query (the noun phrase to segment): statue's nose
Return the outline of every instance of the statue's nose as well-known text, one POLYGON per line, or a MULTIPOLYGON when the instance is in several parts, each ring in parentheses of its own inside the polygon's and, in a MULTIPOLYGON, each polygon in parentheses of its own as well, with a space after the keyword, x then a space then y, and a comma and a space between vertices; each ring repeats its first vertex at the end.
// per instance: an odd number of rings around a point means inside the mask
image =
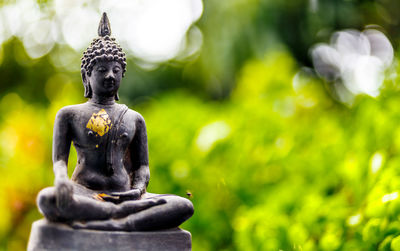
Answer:
POLYGON ((108 71, 105 77, 107 79, 114 79, 115 78, 114 74, 112 70, 108 71))

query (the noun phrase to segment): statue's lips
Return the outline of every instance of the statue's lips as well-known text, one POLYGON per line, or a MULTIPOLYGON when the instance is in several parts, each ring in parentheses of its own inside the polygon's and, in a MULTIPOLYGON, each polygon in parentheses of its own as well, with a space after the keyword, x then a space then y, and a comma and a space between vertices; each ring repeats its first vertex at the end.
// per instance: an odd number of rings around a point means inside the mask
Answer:
POLYGON ((116 86, 115 85, 115 81, 104 81, 104 87, 109 88, 116 86))

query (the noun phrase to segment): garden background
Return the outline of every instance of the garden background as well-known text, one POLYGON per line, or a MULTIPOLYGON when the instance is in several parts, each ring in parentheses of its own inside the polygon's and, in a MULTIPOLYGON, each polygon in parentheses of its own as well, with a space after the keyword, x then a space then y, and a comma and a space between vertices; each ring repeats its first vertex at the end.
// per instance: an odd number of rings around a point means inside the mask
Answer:
MULTIPOLYGON (((1 0, 0 8, 0 250, 25 250, 32 222, 42 217, 36 208, 35 199, 39 190, 53 184, 51 156, 52 128, 56 112, 63 106, 85 102, 80 76, 80 58, 84 49, 95 36, 102 10, 108 12, 114 35, 128 51, 127 73, 120 90, 121 101, 144 116, 148 130, 151 178, 148 190, 157 193, 171 193, 190 198, 196 207, 194 216, 181 226, 192 233, 194 250, 400 250, 400 125, 400 81, 399 76, 400 2, 396 0, 208 0, 131 1, 128 5, 125 1, 1 0), (314 53, 317 44, 334 42, 336 32, 344 30, 360 38, 364 29, 377 30, 386 51, 391 63, 381 69, 371 90, 362 85, 370 80, 368 67, 359 69, 358 78, 348 80, 336 66, 314 53), (122 25, 122 20, 142 16, 140 25, 122 25), (117 15, 123 9, 125 14, 117 15)), ((69 173, 73 171, 77 156, 72 149, 69 164, 69 173)), ((362 64, 354 60, 355 66, 362 64)))

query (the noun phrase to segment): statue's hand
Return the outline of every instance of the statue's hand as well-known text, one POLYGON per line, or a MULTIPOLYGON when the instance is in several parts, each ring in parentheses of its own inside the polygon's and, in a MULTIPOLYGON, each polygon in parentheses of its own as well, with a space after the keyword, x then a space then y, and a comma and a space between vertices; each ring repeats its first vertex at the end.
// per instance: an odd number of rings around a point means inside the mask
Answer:
POLYGON ((141 194, 140 190, 138 189, 134 189, 123 192, 114 192, 110 194, 113 196, 118 196, 120 201, 132 200, 136 200, 140 198, 141 194))
POLYGON ((67 209, 70 204, 72 200, 73 190, 73 186, 71 182, 66 178, 62 178, 60 179, 56 179, 55 186, 56 184, 56 202, 57 206, 60 210, 64 210, 67 209))

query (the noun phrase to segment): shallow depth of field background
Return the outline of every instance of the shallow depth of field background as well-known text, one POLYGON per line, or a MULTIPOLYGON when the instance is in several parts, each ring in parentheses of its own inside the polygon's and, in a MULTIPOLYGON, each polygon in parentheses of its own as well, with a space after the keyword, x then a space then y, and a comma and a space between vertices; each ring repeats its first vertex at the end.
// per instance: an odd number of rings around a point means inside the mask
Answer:
MULTIPOLYGON (((396 0, 212 0, 85 1, 3 0, 0 4, 0 250, 25 250, 32 222, 41 217, 34 203, 39 190, 53 184, 51 156, 52 127, 56 111, 66 105, 85 102, 80 76, 80 56, 95 35, 102 11, 108 11, 113 33, 129 56, 126 76, 120 90, 120 102, 141 113, 147 122, 151 177, 148 190, 157 193, 171 193, 190 198, 195 206, 195 215, 182 226, 193 234, 193 250, 400 250, 400 70, 399 66, 400 18, 400 2, 396 0), (366 29, 377 32, 379 57, 374 57, 372 47, 361 32, 366 29), (341 33, 343 44, 333 44, 341 33), (345 48, 345 54, 336 54, 335 49, 345 48), (315 51, 323 42, 326 50, 315 51), (347 55, 362 55, 347 59, 347 55)), ((73 172, 76 156, 73 148, 70 155, 69 172, 73 172)))

